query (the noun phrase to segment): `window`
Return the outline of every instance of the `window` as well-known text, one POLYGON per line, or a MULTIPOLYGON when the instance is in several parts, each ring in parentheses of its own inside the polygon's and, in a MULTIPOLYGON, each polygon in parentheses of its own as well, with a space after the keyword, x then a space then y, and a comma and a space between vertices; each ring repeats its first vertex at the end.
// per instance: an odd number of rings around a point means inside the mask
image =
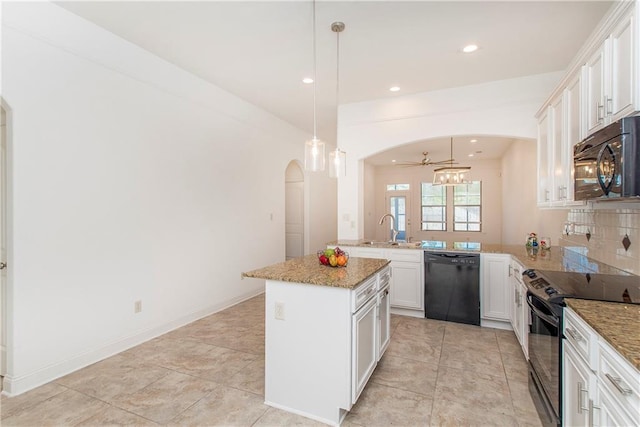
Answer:
POLYGON ((421 218, 421 230, 432 231, 446 231, 446 187, 441 185, 435 186, 430 183, 422 183, 421 218))
POLYGON ((410 184, 387 184, 386 189, 388 191, 406 191, 410 190, 410 184))
POLYGON ((469 184, 456 185, 453 188, 454 226, 453 231, 481 231, 481 181, 475 181, 469 184))

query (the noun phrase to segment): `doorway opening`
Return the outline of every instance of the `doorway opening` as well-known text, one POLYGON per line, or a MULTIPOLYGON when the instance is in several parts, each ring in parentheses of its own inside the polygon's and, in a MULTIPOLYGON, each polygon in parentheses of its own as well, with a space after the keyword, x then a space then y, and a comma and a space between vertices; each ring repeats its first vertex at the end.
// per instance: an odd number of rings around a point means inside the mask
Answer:
POLYGON ((7 276, 6 226, 7 192, 7 153, 8 127, 7 127, 9 116, 3 101, 0 104, 0 393, 4 388, 4 378, 7 372, 7 276))
POLYGON ((305 240, 304 231, 304 219, 305 215, 304 208, 304 174, 299 162, 293 160, 288 165, 285 172, 285 243, 286 247, 285 254, 287 260, 305 255, 304 254, 304 244, 305 240))
MULTIPOLYGON (((411 235, 410 208, 410 192, 389 191, 387 199, 388 199, 387 212, 394 216, 393 230, 394 228, 398 233, 396 239, 402 241, 407 241, 411 235)), ((390 241, 393 237, 393 231, 389 229, 389 234, 388 238, 390 241)))

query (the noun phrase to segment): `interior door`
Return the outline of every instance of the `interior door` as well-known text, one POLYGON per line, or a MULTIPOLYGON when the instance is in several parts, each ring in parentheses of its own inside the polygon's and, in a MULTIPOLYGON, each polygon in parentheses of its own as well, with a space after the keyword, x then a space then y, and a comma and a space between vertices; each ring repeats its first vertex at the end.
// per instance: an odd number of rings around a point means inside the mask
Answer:
MULTIPOLYGON (((410 192, 392 192, 388 197, 388 213, 391 213, 395 219, 395 223, 393 224, 393 228, 398 231, 397 240, 406 241, 411 236, 410 205, 410 192)), ((390 241, 393 237, 391 228, 388 233, 388 238, 390 241)))
POLYGON ((4 109, 0 106, 0 392, 3 388, 3 379, 7 372, 6 367, 7 338, 6 329, 6 263, 6 216, 5 212, 6 208, 6 145, 7 137, 6 114, 4 109))

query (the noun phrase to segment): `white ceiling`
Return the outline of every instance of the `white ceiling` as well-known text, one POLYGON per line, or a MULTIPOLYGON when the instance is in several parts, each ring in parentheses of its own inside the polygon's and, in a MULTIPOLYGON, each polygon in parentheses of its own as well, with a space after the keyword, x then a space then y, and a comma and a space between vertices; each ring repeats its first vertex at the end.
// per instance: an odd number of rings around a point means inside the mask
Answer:
MULTIPOLYGON (((441 1, 317 1, 317 51, 318 138, 334 143, 336 131, 336 35, 329 29, 332 22, 343 21, 347 27, 340 37, 340 104, 358 102, 541 73, 564 70, 612 2, 588 1, 441 1), (473 54, 463 54, 459 50, 468 43, 479 44, 480 50, 473 54), (387 89, 395 84, 401 87, 401 92, 391 93, 387 89)), ((304 85, 300 79, 313 74, 312 35, 312 1, 276 1, 224 1, 56 2, 61 6, 260 107, 310 133, 313 128, 313 85, 304 85)), ((421 159, 422 144, 412 148, 405 145, 402 159, 421 159)))

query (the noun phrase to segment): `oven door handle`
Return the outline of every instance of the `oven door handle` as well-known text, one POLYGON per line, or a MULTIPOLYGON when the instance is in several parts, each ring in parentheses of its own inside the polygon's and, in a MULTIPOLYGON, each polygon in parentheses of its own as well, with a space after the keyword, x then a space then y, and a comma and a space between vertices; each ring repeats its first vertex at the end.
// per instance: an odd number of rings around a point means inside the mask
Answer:
POLYGON ((555 317, 545 314, 532 304, 532 303, 529 296, 527 298, 527 303, 535 315, 541 318, 541 319, 557 328, 559 325, 559 321, 555 317))

